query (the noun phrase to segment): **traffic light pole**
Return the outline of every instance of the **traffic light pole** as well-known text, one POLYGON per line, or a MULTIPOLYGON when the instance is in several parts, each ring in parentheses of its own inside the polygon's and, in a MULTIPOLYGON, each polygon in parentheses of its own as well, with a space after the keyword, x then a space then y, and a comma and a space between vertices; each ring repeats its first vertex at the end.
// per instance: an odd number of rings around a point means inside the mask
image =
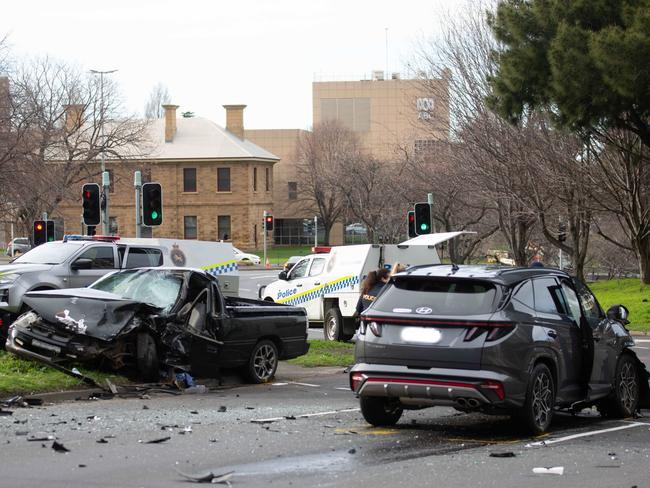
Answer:
POLYGON ((134 174, 135 200, 135 237, 140 239, 141 235, 141 190, 142 184, 140 171, 136 171, 134 174))
POLYGON ((428 192, 427 197, 427 202, 430 206, 431 208, 431 229, 434 234, 436 232, 435 227, 435 225, 433 215, 433 194, 428 192))
MULTIPOLYGON (((110 178, 110 174, 106 171, 102 171, 102 192, 104 200, 104 204, 101 209, 102 217, 102 235, 109 235, 110 232, 109 227, 109 200, 110 178)), ((104 157, 102 152, 102 166, 104 166, 103 157, 104 157)))
POLYGON ((267 257, 267 244, 266 233, 267 235, 266 226, 266 222, 267 212, 265 209, 263 212, 263 262, 266 267, 267 257))

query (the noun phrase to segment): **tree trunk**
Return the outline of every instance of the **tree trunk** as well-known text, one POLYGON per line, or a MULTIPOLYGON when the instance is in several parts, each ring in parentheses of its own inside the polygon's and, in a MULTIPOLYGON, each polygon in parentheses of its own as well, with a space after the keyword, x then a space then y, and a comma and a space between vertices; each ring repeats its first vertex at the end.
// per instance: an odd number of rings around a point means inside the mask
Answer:
POLYGON ((641 282, 645 284, 650 284, 650 237, 646 237, 638 239, 639 240, 635 242, 638 259, 641 282))

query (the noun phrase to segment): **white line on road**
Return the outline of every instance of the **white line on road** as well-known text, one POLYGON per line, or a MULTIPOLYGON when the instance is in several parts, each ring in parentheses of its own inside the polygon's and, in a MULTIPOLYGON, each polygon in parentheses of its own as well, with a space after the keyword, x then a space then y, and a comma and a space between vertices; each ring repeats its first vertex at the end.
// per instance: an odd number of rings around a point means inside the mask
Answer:
POLYGON ((334 389, 338 390, 347 391, 351 391, 349 387, 338 387, 334 389))
MULTIPOLYGON (((336 410, 321 412, 306 414, 295 416, 295 418, 306 418, 323 416, 341 413, 356 412, 360 411, 360 408, 350 408, 348 409, 336 410)), ((250 421, 253 423, 268 423, 277 421, 286 420, 288 416, 281 416, 283 417, 278 417, 262 419, 254 419, 250 421)))
POLYGON ((291 384, 303 386, 314 387, 320 387, 320 385, 306 383, 296 382, 288 382, 291 384))
POLYGON ((634 341, 637 342, 646 343, 650 343, 650 339, 638 339, 634 338, 634 341))
POLYGON ((542 441, 526 444, 525 448, 526 447, 535 447, 546 446, 579 438, 611 432, 642 426, 648 426, 648 423, 634 422, 625 425, 607 429, 602 429, 600 430, 571 435, 554 439, 542 441))

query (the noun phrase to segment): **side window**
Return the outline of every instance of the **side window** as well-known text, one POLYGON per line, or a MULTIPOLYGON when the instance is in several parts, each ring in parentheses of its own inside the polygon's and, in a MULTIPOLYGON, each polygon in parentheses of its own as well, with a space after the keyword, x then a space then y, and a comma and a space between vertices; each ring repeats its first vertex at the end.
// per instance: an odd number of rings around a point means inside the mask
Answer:
POLYGON ((592 321, 599 320, 604 315, 596 299, 589 289, 582 283, 577 281, 574 281, 582 309, 586 317, 590 322, 592 321))
POLYGON ((564 295, 566 299, 568 311, 570 316, 575 320, 576 324, 580 324, 580 320, 581 314, 580 306, 577 294, 573 289, 566 281, 562 280, 561 284, 564 295))
POLYGON ((565 315, 567 314, 563 298, 561 293, 561 289, 555 279, 549 278, 542 278, 533 280, 534 293, 535 299, 535 310, 539 312, 555 314, 559 313, 565 315))
POLYGON ((530 308, 534 310, 535 306, 533 291, 533 286, 531 281, 525 281, 518 286, 513 295, 513 299, 530 308))
POLYGON ((317 258, 312 261, 312 265, 310 271, 309 276, 315 276, 320 275, 323 271, 325 264, 325 259, 321 258, 317 258))
POLYGON ((158 249, 150 248, 137 248, 133 247, 129 249, 125 268, 152 267, 162 266, 163 260, 162 252, 158 249))
POLYGON ((302 278, 306 276, 309 267, 310 261, 309 259, 304 259, 296 264, 292 269, 290 273, 289 279, 302 278))
POLYGON ((114 256, 114 251, 113 247, 105 247, 97 246, 89 249, 82 254, 79 259, 92 259, 91 269, 115 269, 114 256))

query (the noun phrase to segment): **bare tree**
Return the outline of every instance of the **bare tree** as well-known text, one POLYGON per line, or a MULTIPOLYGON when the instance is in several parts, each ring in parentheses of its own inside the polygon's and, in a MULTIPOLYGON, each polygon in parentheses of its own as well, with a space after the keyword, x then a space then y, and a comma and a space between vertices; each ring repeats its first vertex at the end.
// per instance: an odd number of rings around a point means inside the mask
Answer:
POLYGON ((168 90, 166 86, 159 82, 153 87, 145 106, 145 118, 150 119, 159 119, 164 117, 164 110, 162 105, 171 103, 171 98, 168 90))
POLYGON ((5 152, 4 182, 11 213, 27 232, 32 222, 44 211, 52 214, 64 199, 71 199, 70 188, 101 173, 98 158, 103 151, 108 159, 131 159, 146 153, 145 144, 147 123, 121 114, 116 84, 104 79, 103 100, 100 96, 100 81, 95 77, 79 72, 65 63, 46 58, 39 58, 16 66, 10 77, 10 105, 9 150, 5 152))
POLYGON ((345 195, 341 194, 339 179, 343 171, 357 164, 364 159, 360 147, 359 141, 353 132, 334 121, 329 121, 314 127, 313 131, 306 134, 300 139, 298 147, 298 160, 299 186, 304 197, 304 203, 319 216, 325 228, 325 242, 329 243, 330 232, 334 224, 342 217, 346 203, 345 195))

